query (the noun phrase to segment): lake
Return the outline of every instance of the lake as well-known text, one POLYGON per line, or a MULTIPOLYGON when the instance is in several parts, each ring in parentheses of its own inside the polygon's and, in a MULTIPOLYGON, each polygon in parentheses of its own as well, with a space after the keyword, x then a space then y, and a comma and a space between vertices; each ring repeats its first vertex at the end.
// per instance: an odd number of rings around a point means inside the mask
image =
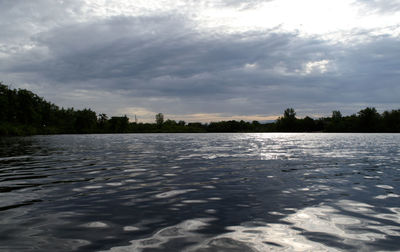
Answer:
POLYGON ((246 134, 140 134, 62 135, 0 138, 0 251, 381 251, 400 251, 400 134, 344 134, 250 133, 246 134))

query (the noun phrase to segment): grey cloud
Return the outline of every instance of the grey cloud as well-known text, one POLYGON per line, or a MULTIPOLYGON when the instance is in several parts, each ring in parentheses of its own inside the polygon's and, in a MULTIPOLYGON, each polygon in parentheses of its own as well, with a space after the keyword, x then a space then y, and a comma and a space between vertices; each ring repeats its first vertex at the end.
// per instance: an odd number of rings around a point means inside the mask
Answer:
POLYGON ((400 11, 400 1, 398 0, 358 0, 357 3, 362 5, 366 7, 374 12, 387 13, 392 13, 400 11))
POLYGON ((76 0, 63 1, 45 0, 26 1, 24 0, 2 0, 0 3, 0 14, 1 18, 0 27, 0 43, 9 43, 22 42, 14 39, 22 39, 27 40, 32 35, 38 32, 43 31, 55 26, 67 23, 71 23, 80 13, 80 1, 76 0))
POLYGON ((297 69, 304 60, 311 60, 321 58, 315 51, 323 48, 321 42, 315 41, 310 46, 308 41, 300 40, 296 34, 283 34, 273 30, 254 33, 235 34, 229 35, 203 34, 193 29, 186 19, 172 16, 132 18, 116 18, 93 23, 65 27, 38 35, 36 40, 39 44, 39 48, 47 48, 49 57, 34 64, 30 62, 24 65, 23 57, 33 58, 31 54, 37 53, 34 49, 28 55, 22 55, 16 61, 12 70, 40 72, 49 79, 59 82, 98 79, 129 78, 144 82, 153 79, 170 76, 185 80, 193 76, 195 80, 202 81, 202 74, 210 75, 214 73, 218 76, 227 71, 240 72, 245 65, 256 63, 262 68, 271 69, 280 61, 290 71, 297 69), (296 53, 302 57, 294 57, 287 53, 296 53))
POLYGON ((179 114, 192 113, 224 113, 234 115, 277 113, 290 106, 306 111, 324 112, 343 107, 352 108, 350 104, 396 104, 400 91, 398 86, 400 58, 398 50, 399 40, 390 36, 371 37, 370 41, 356 45, 334 44, 315 38, 304 38, 295 33, 282 32, 278 29, 231 34, 227 33, 206 33, 199 30, 191 20, 173 13, 166 13, 158 16, 134 17, 118 17, 75 24, 59 25, 31 36, 35 48, 11 54, 5 64, 0 63, 0 72, 5 76, 18 76, 23 82, 36 83, 43 82, 59 90, 73 89, 104 91, 104 96, 99 95, 98 101, 92 97, 94 109, 101 112, 108 93, 118 93, 122 106, 143 107, 156 111, 179 114), (329 61, 326 71, 304 72, 307 62, 329 61))
POLYGON ((372 42, 360 45, 354 48, 348 49, 345 55, 339 57, 340 63, 338 72, 342 73, 339 80, 342 85, 344 90, 354 94, 348 100, 359 98, 367 103, 398 103, 398 96, 400 93, 400 89, 398 82, 400 75, 398 66, 400 65, 400 53, 397 49, 400 45, 400 39, 384 36, 377 36, 372 42))
POLYGON ((249 9, 257 7, 259 4, 273 1, 275 0, 248 0, 244 1, 238 0, 220 0, 218 1, 211 1, 215 3, 216 3, 217 6, 226 7, 235 7, 241 9, 249 9))
POLYGON ((201 0, 203 1, 195 0, 188 0, 185 2, 195 5, 200 5, 208 7, 227 8, 234 8, 238 10, 246 10, 258 7, 261 4, 274 1, 276 0, 201 0))

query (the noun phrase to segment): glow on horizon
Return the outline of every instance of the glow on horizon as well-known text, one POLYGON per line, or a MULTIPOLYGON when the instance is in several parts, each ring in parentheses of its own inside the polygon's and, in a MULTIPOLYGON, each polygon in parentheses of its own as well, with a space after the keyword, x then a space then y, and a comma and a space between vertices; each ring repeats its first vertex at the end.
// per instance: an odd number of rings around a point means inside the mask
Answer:
MULTIPOLYGON (((188 123, 191 122, 197 122, 206 123, 224 121, 234 120, 238 121, 242 120, 247 121, 273 121, 277 119, 280 115, 241 115, 226 115, 219 113, 205 113, 183 114, 176 114, 164 113, 164 120, 173 120, 177 122, 182 120, 188 123)), ((155 119, 155 116, 158 112, 151 111, 147 109, 138 107, 132 107, 119 110, 117 115, 127 115, 131 122, 134 122, 135 114, 139 123, 154 123, 155 119)))

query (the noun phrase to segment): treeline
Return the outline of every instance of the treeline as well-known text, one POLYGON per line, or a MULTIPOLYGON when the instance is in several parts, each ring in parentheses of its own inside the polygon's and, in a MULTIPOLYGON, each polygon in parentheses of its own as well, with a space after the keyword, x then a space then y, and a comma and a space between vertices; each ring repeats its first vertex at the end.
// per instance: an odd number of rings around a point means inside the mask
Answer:
POLYGON ((89 109, 79 110, 74 110, 73 108, 63 109, 47 101, 28 90, 22 89, 17 90, 8 88, 9 87, 0 83, 0 135, 21 135, 44 134, 71 133, 89 133, 97 129, 97 116, 95 112, 89 109))
POLYGON ((285 110, 283 116, 272 123, 261 123, 257 121, 248 122, 235 120, 209 123, 187 123, 183 121, 165 120, 163 114, 156 114, 155 123, 142 123, 130 122, 127 116, 109 118, 106 114, 98 114, 90 109, 76 110, 72 108, 60 108, 29 91, 24 89, 11 89, 7 86, 0 83, 0 135, 23 135, 46 134, 71 134, 94 133, 140 133, 173 132, 191 133, 196 132, 400 132, 400 110, 385 111, 381 115, 373 108, 366 108, 350 116, 344 116, 338 111, 334 111, 330 117, 315 119, 307 117, 301 119, 296 117, 296 112, 291 107, 285 110))
POLYGON ((371 132, 369 133, 378 132, 382 132, 395 133, 400 132, 400 109, 396 110, 386 111, 381 114, 380 115, 374 107, 368 107, 355 114, 348 116, 342 116, 341 111, 333 111, 331 117, 320 118, 315 120, 309 117, 308 116, 302 119, 296 118, 296 114, 293 108, 286 109, 283 116, 278 119, 275 124, 275 130, 281 132, 371 132))

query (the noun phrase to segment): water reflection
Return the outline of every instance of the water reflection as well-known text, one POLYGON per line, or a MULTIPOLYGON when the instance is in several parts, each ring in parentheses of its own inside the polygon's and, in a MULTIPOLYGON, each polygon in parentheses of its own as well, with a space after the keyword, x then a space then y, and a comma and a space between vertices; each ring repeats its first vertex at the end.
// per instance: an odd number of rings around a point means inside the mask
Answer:
POLYGON ((398 239, 400 235, 399 225, 400 221, 399 216, 399 208, 392 208, 386 213, 381 213, 382 209, 376 211, 372 205, 348 200, 340 200, 337 202, 328 204, 322 203, 313 207, 307 207, 287 216, 281 220, 284 223, 257 223, 256 225, 250 226, 243 224, 239 226, 231 226, 226 228, 232 232, 215 237, 205 243, 207 248, 214 241, 222 238, 226 239, 230 239, 241 242, 260 251, 271 251, 279 249, 279 251, 330 251, 334 249, 341 250, 373 251, 380 250, 398 250, 399 246, 398 239))
POLYGON ((9 251, 23 250, 34 251, 132 251, 254 251, 277 250, 281 251, 334 250, 396 250, 399 246, 400 215, 399 192, 399 170, 400 165, 399 144, 400 136, 394 134, 159 134, 143 135, 105 135, 41 136, 22 138, 5 138, 0 140, 0 236, 0 250, 9 251))

